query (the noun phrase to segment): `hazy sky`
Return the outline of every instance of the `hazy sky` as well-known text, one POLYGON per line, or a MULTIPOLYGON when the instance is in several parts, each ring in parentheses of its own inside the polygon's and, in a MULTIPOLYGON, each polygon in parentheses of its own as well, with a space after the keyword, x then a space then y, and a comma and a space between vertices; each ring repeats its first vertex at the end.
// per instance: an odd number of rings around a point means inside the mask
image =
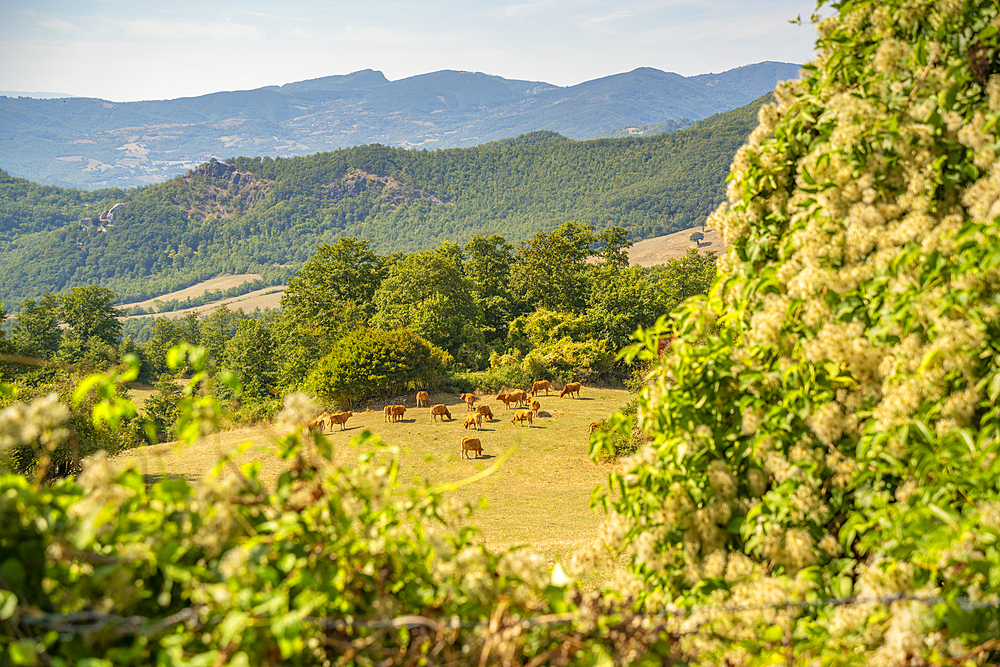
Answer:
POLYGON ((173 98, 226 90, 248 89, 371 68, 380 70, 391 80, 443 69, 479 71, 512 79, 536 80, 564 86, 645 66, 687 75, 721 71, 765 60, 802 63, 811 58, 815 32, 808 19, 817 6, 813 0, 634 0, 630 3, 604 0, 403 0, 360 3, 313 0, 169 0, 0 0, 0 91, 55 92, 120 101, 173 98), (802 26, 788 23, 801 14, 802 26))

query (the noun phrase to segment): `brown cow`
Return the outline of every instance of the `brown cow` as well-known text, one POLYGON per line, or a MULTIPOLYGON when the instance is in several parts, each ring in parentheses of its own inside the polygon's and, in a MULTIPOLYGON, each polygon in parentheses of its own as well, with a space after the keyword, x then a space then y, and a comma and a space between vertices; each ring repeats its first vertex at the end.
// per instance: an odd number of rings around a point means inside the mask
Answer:
POLYGON ((406 410, 405 406, 401 405, 393 405, 391 413, 392 415, 392 421, 394 422, 402 420, 406 410))
POLYGON ((500 393, 496 398, 501 401, 505 404, 505 408, 510 408, 510 403, 515 402, 514 399, 510 398, 511 395, 508 393, 500 393))
POLYGON ((476 458, 478 458, 482 455, 483 451, 481 443, 478 438, 464 438, 462 441, 462 458, 471 458, 468 453, 473 451, 476 452, 476 458))
POLYGON ((549 391, 550 385, 549 381, 542 380, 534 382, 531 390, 531 395, 534 396, 540 391, 544 389, 547 395, 549 395, 549 391))
POLYGON ((540 403, 536 400, 532 400, 530 407, 531 411, 533 412, 535 417, 537 418, 540 407, 540 403))
POLYGON ((518 390, 513 392, 508 393, 508 399, 512 401, 516 401, 519 406, 523 403, 523 404, 528 405, 528 393, 522 390, 518 390))
POLYGON ((473 415, 468 415, 464 422, 464 426, 467 430, 470 426, 478 430, 479 426, 477 423, 477 416, 481 419, 482 415, 477 414, 473 415))
POLYGON ((445 404, 439 404, 431 407, 431 411, 432 421, 436 421, 436 416, 441 416, 443 422, 445 415, 450 421, 452 418, 450 412, 445 404))
POLYGON ((429 396, 428 392, 424 391, 419 391, 416 395, 417 407, 429 407, 430 403, 429 400, 429 396))
POLYGON ((346 421, 352 416, 352 412, 348 411, 334 414, 330 418, 331 425, 330 427, 332 431, 332 424, 337 424, 341 425, 341 430, 344 430, 346 421))
POLYGON ((325 412, 320 415, 309 422, 310 429, 311 428, 319 425, 319 432, 322 433, 328 426, 332 431, 332 423, 330 422, 331 414, 327 412, 325 412))
POLYGON ((464 393, 461 395, 461 399, 466 402, 468 410, 470 411, 474 409, 474 404, 476 400, 476 396, 471 393, 464 393))
POLYGON ((393 406, 391 405, 386 405, 384 408, 384 421, 391 421, 392 414, 392 410, 393 406))
POLYGON ((527 421, 529 426, 533 423, 531 411, 523 410, 518 410, 514 416, 511 421, 512 425, 516 422, 520 421, 523 427, 525 421, 527 421))
POLYGON ((569 394, 572 399, 574 392, 578 398, 579 396, 582 385, 578 382, 574 382, 566 384, 560 394, 560 398, 567 394, 569 394))
POLYGON ((489 420, 494 419, 492 411, 488 405, 481 405, 476 408, 479 415, 485 416, 489 420))

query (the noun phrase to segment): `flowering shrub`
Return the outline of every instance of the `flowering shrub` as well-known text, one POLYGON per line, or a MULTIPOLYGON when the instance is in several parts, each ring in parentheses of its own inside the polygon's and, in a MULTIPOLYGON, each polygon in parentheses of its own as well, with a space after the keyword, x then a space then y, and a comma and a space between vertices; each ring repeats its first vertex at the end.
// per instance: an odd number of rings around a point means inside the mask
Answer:
MULTIPOLYGON (((1000 568, 1000 407, 1000 135, 1000 5, 962 1, 860 0, 832 4, 833 15, 819 22, 817 56, 800 81, 781 84, 760 114, 760 125, 734 159, 727 201, 709 220, 729 247, 708 297, 694 298, 678 311, 675 341, 640 396, 639 423, 649 442, 613 476, 622 491, 605 532, 610 544, 622 541, 634 556, 635 591, 649 610, 674 605, 804 602, 843 596, 940 596, 945 602, 927 604, 906 598, 887 604, 809 605, 686 620, 704 626, 685 646, 711 663, 744 662, 757 653, 781 660, 887 665, 998 659, 1000 568)), ((655 360, 660 330, 631 353, 655 360)))

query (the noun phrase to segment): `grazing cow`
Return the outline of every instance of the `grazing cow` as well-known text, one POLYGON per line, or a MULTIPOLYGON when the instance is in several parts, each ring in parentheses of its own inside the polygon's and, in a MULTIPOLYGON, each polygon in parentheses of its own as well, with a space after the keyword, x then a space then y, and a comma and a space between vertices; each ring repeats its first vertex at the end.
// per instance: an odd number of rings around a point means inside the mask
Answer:
POLYGON ((446 415, 448 421, 452 419, 450 412, 445 404, 439 404, 431 407, 431 411, 432 421, 436 421, 436 416, 441 416, 443 421, 446 415))
POLYGON ((537 418, 540 407, 540 403, 536 400, 532 400, 530 407, 531 411, 533 412, 535 417, 537 418))
POLYGON ((519 407, 523 402, 524 406, 528 404, 528 393, 522 390, 518 390, 513 392, 508 393, 508 399, 512 401, 516 401, 519 407))
POLYGON ((533 423, 531 411, 525 410, 518 410, 514 416, 511 421, 512 425, 519 421, 523 427, 525 421, 527 421, 529 426, 533 423))
POLYGON ((549 381, 542 380, 534 382, 531 390, 531 395, 534 396, 539 392, 544 389, 547 395, 549 395, 549 391, 550 385, 549 381))
POLYGON ((466 430, 471 426, 475 429, 479 429, 479 424, 477 424, 477 416, 481 419, 482 415, 477 414, 473 415, 468 415, 464 422, 464 426, 466 430))
POLYGON ((575 393, 577 398, 580 396, 581 384, 582 383, 576 382, 566 384, 560 394, 560 398, 567 394, 572 398, 575 393))
POLYGON ((488 420, 492 420, 494 418, 491 410, 488 405, 481 405, 477 407, 477 411, 479 415, 485 416, 488 420))
POLYGON ((478 438, 464 438, 462 441, 462 458, 471 458, 468 452, 476 452, 476 458, 478 458, 482 455, 483 451, 481 443, 478 438))
POLYGON ((424 391, 419 391, 416 395, 417 407, 429 407, 430 403, 429 400, 429 396, 428 392, 424 391))
POLYGON ((322 433, 328 426, 332 431, 332 423, 330 422, 331 414, 326 412, 309 421, 309 427, 312 428, 319 425, 319 432, 322 433))
POLYGON ((474 409, 474 404, 476 400, 475 394, 469 393, 464 393, 461 395, 461 399, 466 402, 467 406, 470 411, 474 409))
POLYGON ((601 426, 601 422, 594 422, 590 424, 588 433, 591 434, 601 426))
POLYGON ((348 411, 334 414, 330 418, 331 425, 330 427, 332 431, 332 424, 337 424, 341 425, 341 430, 344 430, 346 421, 352 416, 352 412, 348 411))
POLYGON ((510 408, 510 403, 515 402, 515 400, 511 398, 511 394, 507 393, 501 393, 497 395, 497 400, 501 401, 505 404, 505 408, 510 408))
POLYGON ((392 413, 392 421, 394 422, 402 420, 406 410, 405 406, 401 405, 393 405, 391 413, 392 413))
POLYGON ((392 413, 392 408, 395 406, 389 405, 384 406, 384 421, 391 421, 392 413))

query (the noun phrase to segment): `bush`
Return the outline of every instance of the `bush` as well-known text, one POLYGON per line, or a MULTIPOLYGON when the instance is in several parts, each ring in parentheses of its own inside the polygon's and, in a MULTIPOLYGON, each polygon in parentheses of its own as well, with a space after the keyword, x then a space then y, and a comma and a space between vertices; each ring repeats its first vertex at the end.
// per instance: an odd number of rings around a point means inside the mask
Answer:
POLYGON ((0 446, 0 466, 16 473, 46 479, 65 476, 77 472, 82 459, 100 450, 113 454, 141 443, 141 421, 133 415, 125 419, 120 428, 112 429, 94 423, 93 412, 101 397, 87 392, 74 406, 74 391, 82 375, 60 375, 51 383, 35 385, 18 384, 10 385, 7 393, 0 395, 0 406, 3 410, 0 420, 0 439, 8 443, 8 447, 0 446))
POLYGON ((322 361, 307 381, 307 387, 315 395, 349 409, 358 401, 370 398, 398 395, 407 389, 426 389, 436 387, 444 380, 446 372, 452 364, 452 358, 448 353, 407 330, 398 330, 390 332, 371 329, 362 329, 344 337, 322 361))
MULTIPOLYGON (((968 660, 997 662, 1000 631, 996 591, 1000 582, 1000 288, 1000 205, 1000 69, 1000 6, 995 3, 915 3, 904 0, 841 1, 821 24, 817 60, 803 69, 803 81, 782 83, 760 115, 760 125, 734 159, 727 203, 709 219, 729 247, 708 297, 691 298, 676 313, 677 336, 639 400, 640 425, 650 444, 612 473, 612 534, 622 536, 636 582, 632 590, 645 607, 723 605, 775 609, 717 616, 703 664, 793 661, 851 665, 954 664, 968 660), (841 606, 846 597, 868 602, 841 606)), ((655 361, 664 329, 650 332, 638 354, 655 361)))

